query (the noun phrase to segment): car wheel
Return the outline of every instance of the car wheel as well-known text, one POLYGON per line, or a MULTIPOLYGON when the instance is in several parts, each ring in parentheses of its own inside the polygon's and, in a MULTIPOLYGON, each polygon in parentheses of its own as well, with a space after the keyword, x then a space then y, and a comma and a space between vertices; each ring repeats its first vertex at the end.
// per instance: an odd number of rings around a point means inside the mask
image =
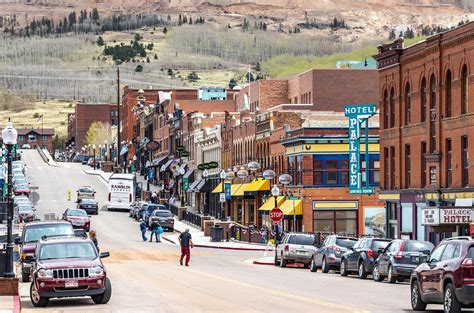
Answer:
POLYGON ((45 307, 47 306, 49 302, 49 298, 41 297, 35 285, 35 284, 34 280, 31 284, 30 289, 30 299, 32 303, 35 307, 45 307))
POLYGON ((412 282, 411 289, 411 301, 412 309, 415 311, 423 311, 426 309, 427 303, 423 302, 422 298, 421 298, 419 286, 418 282, 416 280, 412 282))
POLYGON ((95 304, 107 304, 109 301, 111 297, 112 289, 110 281, 107 277, 106 279, 106 284, 104 293, 103 293, 99 295, 91 296, 92 299, 95 304))
POLYGON ((460 313, 461 311, 461 305, 457 299, 454 290, 453 286, 450 282, 446 287, 444 291, 444 312, 447 313, 460 313))
POLYGON ((317 268, 314 258, 314 256, 311 260, 310 267, 310 271, 313 272, 317 272, 317 268))
POLYGON ((276 252, 275 254, 274 261, 274 265, 277 266, 279 265, 279 261, 278 260, 276 252))
POLYGON ((22 277, 22 282, 25 283, 30 281, 30 271, 29 269, 25 269, 22 265, 22 271, 21 269, 22 277))
POLYGON ((283 258, 283 255, 281 256, 280 267, 284 268, 285 266, 286 268, 287 262, 288 261, 283 258))
POLYGON ((401 277, 399 277, 398 276, 397 281, 402 283, 405 282, 405 278, 401 277))
POLYGON ((396 283, 397 279, 397 277, 393 275, 393 270, 392 265, 389 265, 388 272, 388 274, 387 279, 389 283, 392 283, 390 284, 396 283))
POLYGON ((347 262, 346 260, 342 260, 341 262, 340 271, 340 275, 343 276, 348 276, 347 266, 347 262))
POLYGON ((359 262, 358 271, 358 277, 361 279, 366 279, 367 277, 367 273, 365 269, 365 266, 363 261, 361 261, 359 262))
POLYGON ((328 273, 330 269, 330 268, 327 263, 326 260, 325 256, 324 258, 323 256, 322 265, 322 272, 324 273, 328 273))
POLYGON ((379 267, 378 264, 376 264, 373 269, 373 274, 372 272, 373 278, 374 281, 379 282, 383 281, 384 278, 380 275, 379 271, 379 267))

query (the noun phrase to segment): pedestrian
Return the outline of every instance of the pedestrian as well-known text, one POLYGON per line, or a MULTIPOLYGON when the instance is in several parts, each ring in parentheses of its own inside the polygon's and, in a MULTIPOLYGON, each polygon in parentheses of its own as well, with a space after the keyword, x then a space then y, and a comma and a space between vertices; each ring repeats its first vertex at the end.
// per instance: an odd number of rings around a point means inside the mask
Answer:
POLYGON ((89 233, 89 237, 92 241, 97 249, 98 253, 99 251, 99 247, 98 242, 96 236, 96 232, 93 230, 92 229, 89 233))
POLYGON ((152 203, 156 204, 158 203, 157 199, 157 195, 155 191, 154 190, 151 196, 152 202, 152 203))
POLYGON ((183 259, 186 255, 185 266, 189 266, 190 256, 190 248, 193 248, 194 246, 192 241, 192 237, 190 233, 188 228, 186 228, 184 232, 180 234, 178 238, 180 243, 181 248, 181 252, 180 265, 183 265, 183 259))
POLYGON ((261 229, 262 243, 265 244, 267 243, 267 238, 266 240, 267 232, 266 230, 263 226, 261 229))
POLYGON ((146 233, 147 229, 146 225, 143 219, 141 217, 139 221, 140 223, 140 228, 142 236, 143 241, 147 241, 146 233))
POLYGON ((161 242, 161 235, 164 231, 161 225, 159 223, 158 226, 157 232, 158 236, 158 242, 161 242))
POLYGON ((169 200, 169 202, 170 206, 174 206, 176 201, 176 199, 174 195, 175 194, 172 194, 169 200))
POLYGON ((158 228, 162 226, 160 226, 157 221, 152 221, 150 225, 150 232, 151 230, 150 236, 150 240, 148 241, 152 242, 153 236, 155 234, 156 242, 160 242, 159 234, 158 229, 158 228))

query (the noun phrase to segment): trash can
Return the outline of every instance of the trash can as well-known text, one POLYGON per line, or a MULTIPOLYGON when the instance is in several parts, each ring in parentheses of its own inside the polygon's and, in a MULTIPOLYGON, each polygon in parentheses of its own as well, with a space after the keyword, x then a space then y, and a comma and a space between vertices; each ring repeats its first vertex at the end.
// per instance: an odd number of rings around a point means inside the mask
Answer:
POLYGON ((223 229, 220 225, 216 225, 212 227, 211 228, 211 241, 214 242, 221 242, 223 239, 223 229))

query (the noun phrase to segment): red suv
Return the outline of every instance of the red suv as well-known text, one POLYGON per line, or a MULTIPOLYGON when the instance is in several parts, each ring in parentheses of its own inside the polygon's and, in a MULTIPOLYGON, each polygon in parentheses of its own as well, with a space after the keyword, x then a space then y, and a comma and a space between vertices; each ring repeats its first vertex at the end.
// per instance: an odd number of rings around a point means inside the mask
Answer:
POLYGON ((36 259, 33 268, 32 277, 32 281, 30 289, 30 297, 32 304, 36 307, 46 307, 50 298, 75 297, 90 296, 95 304, 106 304, 110 300, 112 289, 111 284, 106 274, 106 270, 100 258, 109 257, 109 252, 103 252, 99 254, 95 246, 89 238, 69 237, 56 238, 52 237, 48 239, 43 237, 39 242, 36 249, 36 259))
POLYGON ((419 265, 414 271, 411 276, 411 300, 412 308, 416 311, 421 311, 426 309, 427 304, 443 304, 445 313, 461 312, 461 307, 472 307, 474 304, 474 240, 465 239, 463 240, 447 240, 442 242, 430 255, 426 263, 419 265))

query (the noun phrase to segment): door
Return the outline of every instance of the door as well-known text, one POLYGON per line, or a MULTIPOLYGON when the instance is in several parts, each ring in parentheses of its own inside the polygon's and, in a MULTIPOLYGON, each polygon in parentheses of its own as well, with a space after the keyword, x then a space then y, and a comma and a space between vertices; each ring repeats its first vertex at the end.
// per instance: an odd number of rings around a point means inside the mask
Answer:
POLYGON ((332 242, 334 238, 333 236, 330 236, 326 238, 321 248, 317 250, 315 257, 315 259, 317 266, 322 266, 322 262, 323 256, 327 253, 327 249, 328 245, 332 244, 332 242))
POLYGON ((358 266, 358 260, 361 253, 361 252, 365 250, 367 246, 367 240, 361 240, 360 242, 355 245, 354 245, 352 253, 349 254, 348 263, 348 269, 351 271, 356 271, 358 266))
POLYGON ((432 271, 431 278, 432 287, 433 291, 433 296, 437 299, 442 300, 444 294, 443 285, 443 281, 446 273, 450 266, 449 266, 455 256, 457 245, 456 243, 448 243, 445 248, 439 262, 437 262, 435 267, 432 271))
POLYGON ((379 271, 380 275, 387 275, 388 271, 388 267, 389 257, 390 252, 394 250, 394 247, 396 244, 395 240, 388 245, 384 251, 384 252, 379 255, 377 264, 378 264, 379 271))
POLYGON ((442 244, 435 249, 431 255, 427 263, 423 265, 420 274, 420 286, 421 290, 425 296, 429 299, 433 299, 436 297, 434 288, 434 284, 433 282, 435 278, 436 274, 434 272, 438 264, 441 260, 442 255, 445 248, 447 244, 442 244))

